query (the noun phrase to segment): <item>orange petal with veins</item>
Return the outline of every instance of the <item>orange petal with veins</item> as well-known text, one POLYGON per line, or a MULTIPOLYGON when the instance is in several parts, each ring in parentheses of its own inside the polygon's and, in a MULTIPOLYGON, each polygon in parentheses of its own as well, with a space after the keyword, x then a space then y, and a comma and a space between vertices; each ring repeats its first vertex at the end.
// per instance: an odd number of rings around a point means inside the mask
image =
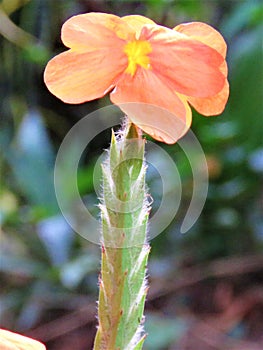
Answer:
POLYGON ((191 123, 191 110, 185 98, 175 93, 168 87, 156 76, 152 70, 146 70, 139 67, 134 77, 132 77, 128 74, 124 74, 113 91, 110 95, 112 102, 116 104, 127 114, 131 121, 152 137, 157 140, 170 144, 174 143, 185 134, 190 127, 191 123))
POLYGON ((203 99, 201 98, 197 98, 191 97, 187 98, 190 104, 201 114, 205 116, 212 116, 221 114, 224 110, 229 96, 229 85, 227 80, 226 79, 224 88, 216 95, 212 97, 203 99))
POLYGON ((174 30, 178 32, 182 33, 207 45, 211 47, 221 54, 225 59, 226 56, 227 46, 225 41, 222 35, 216 30, 212 27, 207 24, 200 22, 190 22, 192 23, 187 23, 181 24, 175 27, 174 30))
POLYGON ((109 90, 113 88, 120 74, 124 71, 127 66, 127 57, 123 51, 113 46, 111 49, 99 49, 92 51, 81 53, 70 50, 59 55, 50 60, 47 65, 44 74, 44 80, 50 92, 65 102, 74 104, 81 103, 99 98, 105 95, 109 90))
POLYGON ((134 36, 134 30, 124 21, 119 17, 111 14, 101 13, 88 13, 74 16, 67 20, 62 27, 61 37, 64 44, 68 47, 78 51, 87 51, 104 48, 115 48, 119 47, 123 44, 123 40, 128 40, 129 38, 134 36))
POLYGON ((11 332, 6 330, 0 329, 0 349, 3 350, 46 350, 45 346, 41 343, 35 340, 21 335, 16 333, 11 332))
POLYGON ((163 81, 163 82, 174 90, 184 95, 189 96, 206 98, 215 95, 221 91, 225 83, 225 77, 219 69, 224 60, 221 54, 212 48, 199 41, 190 38, 183 34, 177 32, 173 30, 158 26, 147 25, 143 27, 140 38, 142 40, 148 40, 152 47, 152 51, 149 55, 152 69, 163 81))
MULTIPOLYGON (((189 36, 194 39, 198 40, 208 45, 216 50, 225 58, 226 54, 227 47, 224 39, 220 33, 210 26, 204 23, 196 22, 181 24, 174 28, 174 30, 189 36)), ((201 114, 208 116, 221 114, 223 111, 227 102, 229 95, 229 85, 227 79, 225 79, 225 83, 223 89, 219 93, 212 97, 203 99, 201 98, 189 97, 188 100, 195 109, 201 114)), ((227 65, 225 60, 220 67, 221 72, 227 77, 227 65)))

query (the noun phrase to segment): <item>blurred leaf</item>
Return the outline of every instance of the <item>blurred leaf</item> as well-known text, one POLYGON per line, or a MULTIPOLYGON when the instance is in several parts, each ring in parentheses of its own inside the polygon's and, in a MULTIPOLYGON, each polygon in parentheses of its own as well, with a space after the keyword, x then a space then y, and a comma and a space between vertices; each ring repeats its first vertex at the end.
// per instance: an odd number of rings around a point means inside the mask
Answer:
POLYGON ((171 345, 182 337, 185 332, 187 328, 186 321, 180 318, 175 319, 171 319, 153 315, 147 315, 146 317, 147 321, 145 325, 146 331, 148 335, 145 342, 145 350, 161 350, 171 345))
POLYGON ((1 253, 1 258, 0 271, 1 271, 7 274, 11 274, 22 277, 37 277, 42 276, 45 269, 45 267, 39 262, 25 257, 17 256, 8 253, 2 252, 1 253))
POLYGON ((263 174, 263 148, 258 148, 260 149, 257 149, 253 152, 251 154, 248 159, 249 165, 251 169, 255 172, 263 174))
POLYGON ((244 29, 249 27, 251 25, 255 25, 262 24, 263 18, 263 6, 262 1, 258 0, 250 0, 248 1, 238 2, 231 14, 224 20, 221 26, 224 35, 229 39, 233 38, 235 36, 244 29))
POLYGON ((23 48, 23 57, 27 60, 33 63, 40 64, 41 66, 45 64, 51 57, 51 55, 49 51, 43 45, 39 44, 35 43, 37 44, 32 44, 28 45, 23 48))
POLYGON ((76 288, 84 277, 89 274, 89 273, 97 270, 99 265, 99 261, 98 256, 90 255, 86 254, 88 255, 81 256, 74 260, 63 266, 60 274, 61 280, 64 286, 71 289, 76 288))
POLYGON ((45 309, 45 298, 42 297, 45 295, 45 290, 47 290, 48 285, 40 280, 33 283, 30 289, 30 292, 23 304, 23 306, 18 317, 16 326, 20 329, 25 330, 29 329, 35 326, 35 325, 39 320, 41 316, 43 309, 45 309))
POLYGON ((16 323, 16 325, 19 329, 26 330, 31 328, 35 326, 35 325, 39 320, 41 316, 43 307, 38 301, 34 300, 30 300, 29 302, 24 304, 16 323))
POLYGON ((16 196, 11 192, 7 190, 3 190, 3 188, 0 192, 0 225, 3 224, 4 221, 7 216, 13 213, 17 210, 18 204, 18 202, 16 196))
POLYGON ((239 140, 248 145, 250 149, 262 145, 262 135, 263 121, 261 113, 263 109, 263 75, 259 73, 263 71, 263 57, 261 48, 262 42, 262 38, 259 32, 256 32, 244 38, 237 44, 239 44, 236 48, 239 55, 236 56, 235 64, 232 69, 235 78, 231 83, 231 93, 227 111, 228 115, 231 120, 239 121, 239 140), (244 46, 247 46, 248 50, 244 51, 244 46))
POLYGON ((219 210, 215 212, 215 214, 214 218, 213 218, 219 227, 226 228, 237 228, 239 225, 241 221, 241 218, 237 211, 238 210, 236 210, 232 208, 220 208, 219 210))
POLYGON ((74 237, 74 235, 71 228, 62 215, 59 216, 51 217, 47 219, 43 220, 38 223, 37 229, 39 237, 44 244, 50 257, 51 261, 53 265, 58 266, 68 261, 74 237))
POLYGON ((9 15, 17 10, 28 3, 28 2, 32 0, 2 0, 1 4, 0 4, 3 10, 9 15))
POLYGON ((243 194, 247 190, 248 184, 243 177, 239 176, 235 176, 237 177, 233 178, 229 181, 223 183, 219 186, 218 187, 218 198, 231 199, 238 197, 243 194))
MULTIPOLYGON (((79 190, 82 195, 82 193, 93 192, 93 183, 94 166, 94 162, 93 162, 86 167, 84 167, 80 168, 77 175, 78 187, 79 190)), ((98 182, 101 181, 100 178, 99 178, 94 179, 94 180, 98 182)))
POLYGON ((2 9, 0 5, 0 32, 7 40, 20 47, 26 47, 26 46, 34 43, 35 42, 35 38, 30 34, 25 31, 18 26, 14 24, 11 20, 2 9))
POLYGON ((52 213, 57 207, 53 183, 53 170, 54 154, 41 116, 37 110, 31 110, 23 119, 17 134, 16 141, 12 148, 7 151, 6 157, 12 168, 14 174, 21 189, 31 202, 40 206, 45 206, 52 213))
POLYGON ((37 110, 30 110, 24 117, 20 125, 17 135, 16 144, 18 149, 35 157, 41 157, 48 163, 52 162, 54 157, 52 147, 47 134, 42 117, 37 110))

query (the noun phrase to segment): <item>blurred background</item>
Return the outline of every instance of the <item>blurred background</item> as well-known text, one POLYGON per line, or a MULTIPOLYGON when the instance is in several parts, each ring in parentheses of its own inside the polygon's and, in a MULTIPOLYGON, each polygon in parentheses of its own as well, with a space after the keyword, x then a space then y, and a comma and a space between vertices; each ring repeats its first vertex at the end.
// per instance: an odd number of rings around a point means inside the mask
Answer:
MULTIPOLYGON (((108 97, 81 105, 66 105, 50 94, 43 82, 43 71, 48 60, 65 49, 60 39, 61 24, 70 16, 91 11, 112 13, 117 15, 142 14, 165 26, 172 27, 183 22, 202 21, 212 25, 223 34, 228 44, 229 79, 231 88, 230 98, 225 112, 220 117, 204 118, 194 112, 192 128, 206 154, 210 181, 207 201, 198 222, 184 236, 180 233, 178 224, 184 216, 191 198, 192 180, 191 169, 184 154, 178 145, 161 145, 175 161, 182 181, 183 193, 180 209, 175 219, 163 233, 153 240, 148 272, 150 288, 146 304, 146 329, 148 334, 144 350, 258 350, 263 348, 263 238, 262 193, 263 153, 262 135, 263 87, 262 63, 263 3, 259 0, 236 1, 222 0, 151 0, 139 1, 111 0, 1 0, 0 5, 0 103, 1 125, 0 132, 1 162, 0 217, 1 224, 0 299, 1 305, 0 314, 1 326, 42 340, 50 350, 91 350, 96 328, 96 302, 98 295, 97 278, 100 266, 100 248, 72 232, 61 214, 56 201, 53 182, 53 170, 56 154, 63 139, 72 126, 90 112, 109 104, 108 97)), ((102 137, 97 137, 89 144, 88 156, 83 158, 78 171, 79 190, 92 208, 98 203, 93 184, 93 166, 103 150, 109 146, 110 130, 102 137)), ((149 172, 148 185, 157 205, 160 200, 158 173, 149 172)))

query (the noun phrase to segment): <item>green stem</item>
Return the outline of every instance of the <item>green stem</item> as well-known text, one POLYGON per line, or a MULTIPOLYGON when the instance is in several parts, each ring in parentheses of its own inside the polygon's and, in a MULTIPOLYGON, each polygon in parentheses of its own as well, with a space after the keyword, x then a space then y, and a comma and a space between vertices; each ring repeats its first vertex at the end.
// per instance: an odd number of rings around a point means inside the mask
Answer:
POLYGON ((99 323, 94 345, 94 350, 138 350, 142 348, 145 337, 142 326, 144 306, 147 289, 145 278, 147 261, 150 248, 146 241, 147 222, 150 209, 147 200, 145 181, 146 167, 144 161, 144 141, 139 130, 133 124, 125 123, 123 129, 115 137, 113 133, 109 153, 109 157, 102 167, 103 173, 103 196, 101 205, 102 235, 102 251, 101 274, 99 280, 100 290, 99 294, 98 315, 99 323))

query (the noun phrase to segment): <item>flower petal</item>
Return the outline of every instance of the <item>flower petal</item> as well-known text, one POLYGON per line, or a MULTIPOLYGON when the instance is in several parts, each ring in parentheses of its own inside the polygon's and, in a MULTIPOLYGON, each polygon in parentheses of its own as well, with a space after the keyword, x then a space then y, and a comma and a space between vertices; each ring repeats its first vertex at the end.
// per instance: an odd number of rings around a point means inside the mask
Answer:
POLYGON ((199 98, 189 97, 188 100, 191 105, 201 114, 205 116, 210 116, 217 115, 221 114, 224 110, 229 96, 229 85, 227 80, 226 79, 224 88, 216 95, 212 97, 208 98, 203 98, 205 99, 199 98))
POLYGON ((134 36, 134 30, 124 21, 119 17, 111 14, 101 13, 88 13, 74 16, 67 20, 62 27, 61 37, 64 44, 68 47, 78 51, 88 51, 108 47, 116 48, 123 44, 123 40, 127 40, 130 36, 134 36))
MULTIPOLYGON (((227 102, 229 95, 229 84, 227 80, 228 79, 225 79, 225 84, 223 88, 219 93, 212 97, 208 98, 202 98, 188 97, 187 99, 192 106, 201 114, 205 116, 213 116, 221 114, 223 111, 227 102)), ((227 65, 225 60, 220 67, 220 69, 222 73, 225 77, 227 77, 228 70, 227 65)))
POLYGON ((111 101, 116 104, 126 113, 133 123, 157 140, 162 141, 169 144, 174 143, 186 133, 190 126, 191 122, 191 110, 185 98, 173 92, 169 87, 165 86, 161 80, 156 76, 152 70, 146 70, 142 68, 138 68, 134 78, 128 74, 124 74, 111 94, 111 101))
POLYGON ((129 26, 135 30, 137 34, 139 34, 144 25, 148 24, 155 25, 155 22, 148 18, 140 15, 128 15, 130 16, 125 16, 120 18, 125 21, 129 26))
POLYGON ((3 350, 46 350, 45 346, 41 343, 35 340, 21 335, 16 333, 11 332, 6 330, 0 329, 0 349, 3 350))
POLYGON ((201 42, 173 30, 158 26, 145 25, 142 30, 140 40, 148 40, 152 47, 152 51, 149 55, 151 66, 154 72, 167 84, 176 91, 187 96, 200 97, 204 98, 213 96, 221 91, 225 83, 225 78, 219 69, 224 59, 217 51, 201 42))
POLYGON ((99 49, 95 51, 80 53, 70 50, 54 57, 47 65, 44 74, 44 80, 48 88, 52 93, 63 101, 69 103, 81 103, 102 97, 111 89, 113 88, 118 77, 125 69, 127 66, 127 58, 123 51, 113 48, 111 50, 105 49, 99 49))
POLYGON ((209 25, 201 22, 192 22, 190 23, 184 23, 179 25, 174 28, 176 31, 184 34, 192 38, 202 42, 207 45, 213 48, 218 52, 225 58, 226 56, 227 46, 225 41, 221 34, 219 32, 209 25))

